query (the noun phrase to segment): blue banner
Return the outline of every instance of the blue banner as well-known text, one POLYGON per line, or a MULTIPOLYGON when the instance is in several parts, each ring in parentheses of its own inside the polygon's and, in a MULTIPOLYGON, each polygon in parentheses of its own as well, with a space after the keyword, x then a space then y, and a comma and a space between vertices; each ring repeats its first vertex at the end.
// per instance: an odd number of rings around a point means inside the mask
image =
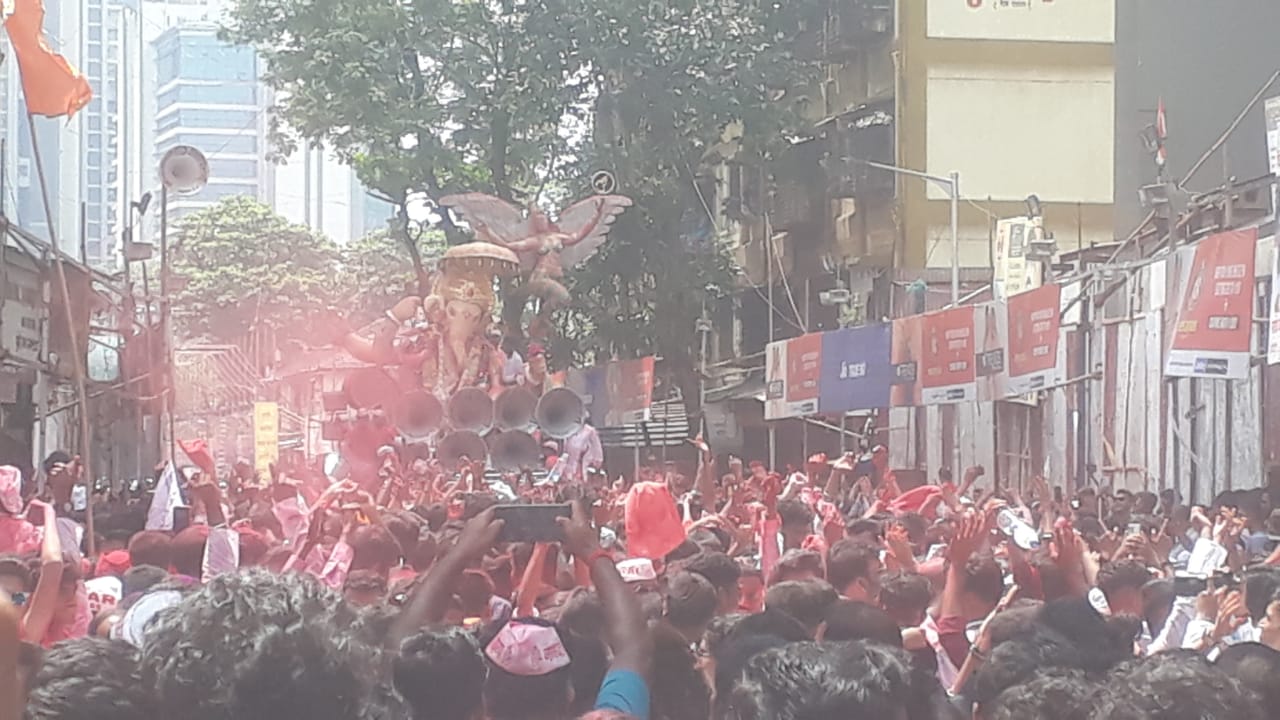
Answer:
POLYGON ((892 325, 887 322, 825 333, 823 337, 821 375, 819 385, 819 413, 833 413, 890 407, 890 389, 895 381, 895 371, 891 359, 892 325))

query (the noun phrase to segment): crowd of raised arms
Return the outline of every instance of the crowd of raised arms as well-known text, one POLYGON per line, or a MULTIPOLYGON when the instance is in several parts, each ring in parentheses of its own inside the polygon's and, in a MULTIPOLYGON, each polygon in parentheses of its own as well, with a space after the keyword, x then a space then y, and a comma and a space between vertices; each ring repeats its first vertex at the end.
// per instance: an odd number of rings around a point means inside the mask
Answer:
POLYGON ((480 464, 446 468, 385 449, 378 479, 363 485, 297 465, 258 475, 241 463, 228 478, 190 469, 183 474, 179 513, 141 492, 98 499, 92 539, 72 492, 82 480, 78 460, 56 452, 31 477, 0 467, 0 702, 9 705, 0 716, 47 720, 356 720, 554 720, 620 718, 672 720, 1196 719, 1280 719, 1280 553, 1274 542, 1280 511, 1280 477, 1265 488, 1224 493, 1205 505, 1187 504, 1173 492, 1130 492, 1090 487, 1069 493, 1041 478, 1019 492, 994 485, 979 466, 956 480, 945 469, 925 486, 901 488, 880 447, 861 457, 815 457, 782 473, 715 453, 699 441, 696 467, 652 460, 625 480, 587 469, 577 477, 486 480, 480 464), (519 541, 499 500, 572 506, 551 519, 552 542, 519 541))

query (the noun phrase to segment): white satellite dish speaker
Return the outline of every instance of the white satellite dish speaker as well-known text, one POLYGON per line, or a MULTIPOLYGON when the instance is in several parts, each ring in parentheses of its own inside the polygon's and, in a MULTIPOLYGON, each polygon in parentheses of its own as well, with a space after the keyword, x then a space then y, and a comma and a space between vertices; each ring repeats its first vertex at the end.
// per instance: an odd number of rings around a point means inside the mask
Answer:
POLYGON ((163 185, 169 191, 178 194, 189 194, 197 192, 207 183, 209 175, 209 167, 205 156, 193 146, 179 145, 168 150, 163 157, 160 167, 160 172, 163 185))

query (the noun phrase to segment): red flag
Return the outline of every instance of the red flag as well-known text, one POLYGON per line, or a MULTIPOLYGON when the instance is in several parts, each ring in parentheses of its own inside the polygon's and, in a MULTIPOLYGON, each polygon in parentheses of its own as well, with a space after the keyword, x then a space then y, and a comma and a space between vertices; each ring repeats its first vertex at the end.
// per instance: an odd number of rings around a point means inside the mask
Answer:
POLYGON ((52 50, 43 33, 44 8, 41 0, 15 0, 14 11, 4 22, 20 68, 24 95, 29 113, 52 117, 71 116, 88 104, 92 97, 92 91, 86 78, 61 55, 52 50))
POLYGON ((197 439, 189 442, 178 440, 178 444, 196 466, 210 479, 216 479, 216 466, 207 444, 203 439, 197 439))

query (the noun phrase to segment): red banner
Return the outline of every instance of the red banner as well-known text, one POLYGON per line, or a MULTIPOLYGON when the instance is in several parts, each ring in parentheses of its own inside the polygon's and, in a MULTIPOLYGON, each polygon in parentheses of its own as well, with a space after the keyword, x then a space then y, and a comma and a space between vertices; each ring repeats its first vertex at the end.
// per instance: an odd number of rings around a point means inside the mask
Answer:
POLYGON ((651 406, 654 382, 655 360, 653 356, 636 359, 610 362, 606 367, 606 389, 608 397, 608 410, 605 417, 605 425, 611 427, 647 420, 651 406))
POLYGON ((768 344, 766 351, 766 419, 775 419, 808 415, 817 411, 822 361, 822 333, 811 333, 802 336, 768 344))
POLYGON ((1239 379, 1247 377, 1250 364, 1257 236, 1257 228, 1214 234, 1188 248, 1181 248, 1173 260, 1179 300, 1177 319, 1165 365, 1167 376, 1239 379))
POLYGON ((1008 372, 1009 376, 1008 389, 1011 394, 1025 394, 1042 389, 1059 381, 1059 351, 1061 291, 1058 285, 1046 285, 1042 287, 1011 296, 1008 300, 1008 341, 1009 353, 1008 372))
POLYGON ((924 343, 921 401, 926 405, 971 401, 976 399, 976 379, 974 325, 974 311, 972 305, 931 313, 924 315, 922 332, 924 343))

